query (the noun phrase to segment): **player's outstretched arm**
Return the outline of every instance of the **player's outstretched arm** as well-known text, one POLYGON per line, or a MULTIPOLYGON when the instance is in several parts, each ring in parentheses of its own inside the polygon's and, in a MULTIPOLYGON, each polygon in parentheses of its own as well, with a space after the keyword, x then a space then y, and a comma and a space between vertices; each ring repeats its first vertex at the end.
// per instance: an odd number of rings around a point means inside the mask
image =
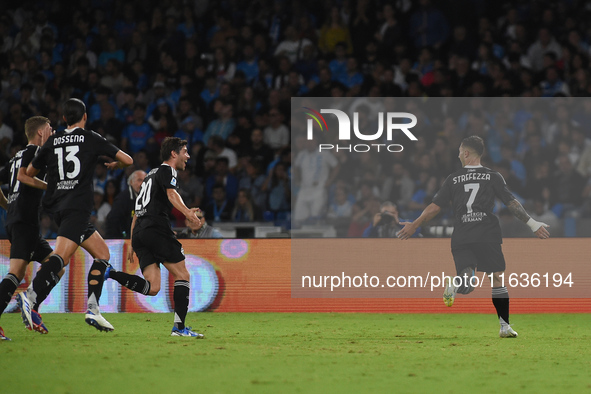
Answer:
POLYGON ((36 177, 31 177, 27 175, 27 169, 22 167, 21 167, 18 172, 17 176, 17 180, 22 183, 34 188, 45 190, 47 189, 47 183, 44 181, 36 177))
POLYGON ((121 150, 120 149, 117 153, 115 159, 117 160, 110 163, 105 163, 105 165, 109 170, 113 170, 120 169, 127 167, 133 164, 133 159, 126 153, 121 150))
POLYGON ((402 230, 399 231, 397 235, 400 240, 405 240, 411 237, 421 225, 433 219, 441 211, 441 207, 433 203, 429 204, 415 221, 411 222, 400 222, 399 224, 404 226, 402 230))
POLYGON ((179 211, 192 223, 196 225, 200 224, 200 219, 196 215, 196 210, 189 209, 184 203, 181 196, 179 194, 175 189, 169 188, 171 189, 167 189, 167 196, 172 205, 179 211))
POLYGON ((535 233, 537 237, 541 239, 545 239, 550 237, 549 231, 545 229, 549 227, 549 225, 542 222, 538 222, 529 216, 521 204, 515 199, 510 201, 507 205, 507 207, 512 214, 517 218, 529 226, 531 230, 535 233))

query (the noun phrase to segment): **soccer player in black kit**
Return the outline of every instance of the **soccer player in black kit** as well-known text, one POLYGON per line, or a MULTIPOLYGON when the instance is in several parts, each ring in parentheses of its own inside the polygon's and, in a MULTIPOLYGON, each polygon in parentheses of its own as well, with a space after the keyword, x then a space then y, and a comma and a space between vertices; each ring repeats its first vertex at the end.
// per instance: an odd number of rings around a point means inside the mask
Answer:
POLYGON ((47 191, 43 200, 43 207, 51 213, 59 228, 54 251, 38 272, 33 282, 33 286, 27 291, 22 303, 25 310, 39 299, 45 298, 57 281, 57 273, 69 263, 71 257, 80 245, 95 258, 88 275, 88 298, 85 322, 101 331, 113 331, 113 326, 100 314, 99 301, 110 254, 106 243, 90 222, 90 216, 93 204, 93 184, 92 180, 95 166, 100 156, 108 156, 116 160, 104 165, 111 170, 131 165, 133 161, 131 157, 110 143, 96 132, 84 129, 87 118, 86 108, 83 102, 78 99, 69 99, 63 105, 63 116, 68 128, 50 136, 26 170, 27 175, 33 177, 46 168, 47 191))
MULTIPOLYGON (((18 152, 0 172, 0 183, 8 184, 8 200, 0 190, 0 203, 7 211, 6 227, 9 239, 11 243, 9 272, 0 283, 0 315, 4 312, 23 277, 30 261, 42 262, 51 254, 52 250, 48 243, 40 235, 38 208, 40 204, 43 191, 47 186, 45 182, 39 179, 44 177, 44 172, 40 173, 38 178, 29 177, 24 173, 27 167, 34 157, 41 145, 48 139, 52 132, 49 120, 41 116, 35 116, 28 119, 25 123, 25 133, 29 144, 22 150, 18 152)), ((27 328, 42 333, 48 332, 38 311, 39 304, 44 300, 38 299, 36 304, 31 308, 30 315, 32 326, 27 319, 27 328)), ((8 340, 0 326, 0 339, 8 340)), ((58 273, 59 278, 63 274, 63 270, 58 273)))
POLYGON ((509 294, 500 276, 505 270, 505 262, 501 247, 502 240, 499 222, 493 211, 495 198, 499 198, 508 208, 513 215, 528 225, 540 239, 547 239, 550 235, 546 229, 547 224, 536 221, 530 217, 522 206, 509 191, 503 178, 499 173, 482 166, 480 162, 484 151, 484 142, 480 137, 471 136, 464 139, 459 148, 459 158, 463 167, 449 176, 430 204, 415 221, 403 223, 404 227, 398 234, 398 238, 406 240, 422 225, 436 216, 442 208, 452 204, 455 222, 451 241, 452 253, 458 275, 464 280, 460 286, 455 286, 448 276, 443 298, 446 306, 452 306, 456 293, 467 294, 473 290, 469 280, 474 274, 475 268, 492 276, 492 302, 496 309, 501 327, 498 335, 502 338, 512 338, 518 335, 509 325, 509 294))
POLYGON ((150 171, 142 183, 135 205, 135 213, 131 229, 132 237, 129 258, 133 263, 133 253, 137 254, 144 278, 119 271, 109 267, 104 277, 114 279, 123 286, 140 293, 151 296, 158 294, 161 284, 161 271, 160 264, 164 265, 174 279, 174 325, 170 336, 203 338, 203 334, 192 331, 191 327, 185 326, 185 320, 188 309, 190 289, 190 275, 186 267, 183 249, 171 227, 169 215, 173 206, 185 215, 193 231, 197 231, 202 225, 196 213, 198 208, 188 209, 177 191, 177 171, 185 170, 187 161, 190 157, 187 152, 187 141, 174 137, 166 137, 161 146, 161 158, 163 162, 160 166, 150 171))

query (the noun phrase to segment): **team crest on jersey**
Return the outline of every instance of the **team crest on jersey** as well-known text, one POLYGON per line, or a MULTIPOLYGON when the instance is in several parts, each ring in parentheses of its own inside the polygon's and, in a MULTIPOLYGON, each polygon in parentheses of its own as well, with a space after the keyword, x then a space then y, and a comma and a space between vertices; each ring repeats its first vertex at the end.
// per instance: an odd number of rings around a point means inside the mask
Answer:
POLYGON ((176 177, 175 179, 174 176, 171 180, 171 182, 170 182, 172 186, 176 187, 177 183, 176 177))

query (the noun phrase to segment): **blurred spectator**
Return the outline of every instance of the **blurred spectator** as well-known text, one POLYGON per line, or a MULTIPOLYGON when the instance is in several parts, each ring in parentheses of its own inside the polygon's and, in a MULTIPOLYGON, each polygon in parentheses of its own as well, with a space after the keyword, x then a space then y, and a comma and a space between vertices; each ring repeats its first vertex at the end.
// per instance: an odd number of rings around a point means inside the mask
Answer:
POLYGON ((302 57, 303 51, 305 47, 312 45, 312 42, 306 38, 302 38, 298 37, 297 31, 292 25, 286 27, 284 33, 285 39, 278 44, 273 55, 278 56, 286 56, 292 64, 293 64, 302 57))
POLYGON ((239 189, 247 191, 249 199, 256 209, 263 211, 265 208, 266 196, 263 189, 263 186, 265 182, 264 170, 260 162, 251 160, 247 163, 245 168, 246 172, 245 176, 242 176, 239 182, 239 189))
POLYGON ((384 183, 383 190, 381 195, 383 199, 389 199, 392 201, 396 201, 397 206, 403 207, 405 208, 412 198, 414 191, 414 183, 410 177, 407 170, 404 167, 402 163, 394 163, 391 171, 391 175, 387 177, 384 183))
POLYGON ((444 15, 436 8, 432 5, 430 0, 419 0, 420 8, 410 16, 410 36, 414 42, 416 48, 431 47, 440 48, 445 42, 449 35, 449 25, 444 15))
POLYGON ((559 58, 561 54, 561 49, 560 45, 553 36, 548 27, 541 27, 538 32, 538 39, 529 47, 527 52, 528 54, 529 62, 534 71, 540 71, 543 67, 544 55, 547 53, 554 53, 559 58))
POLYGON ((277 109, 271 109, 269 112, 270 124, 264 130, 264 143, 272 149, 277 150, 287 146, 290 140, 290 135, 289 130, 283 122, 284 118, 282 113, 277 109))
POLYGON ((238 163, 237 156, 233 150, 226 147, 222 138, 218 136, 212 136, 210 139, 210 148, 215 154, 216 158, 227 158, 228 162, 229 171, 233 172, 238 163))
POLYGON ((214 173, 207 178, 206 185, 206 195, 208 199, 213 198, 213 189, 215 185, 222 185, 224 188, 224 200, 226 196, 232 205, 237 195, 239 186, 239 181, 233 174, 229 172, 229 160, 225 157, 215 158, 215 164, 214 173))
POLYGON ((264 135, 262 129, 256 128, 251 132, 250 141, 251 143, 246 153, 253 160, 260 161, 265 168, 273 159, 274 155, 273 151, 264 141, 264 135))
POLYGON ((121 146, 122 150, 133 154, 142 149, 144 149, 151 144, 155 144, 154 133, 150 124, 145 121, 146 107, 143 103, 136 103, 134 110, 134 122, 128 125, 124 130, 122 134, 121 146))
POLYGON ((367 200, 357 202, 353 205, 351 222, 347 233, 347 237, 355 237, 359 238, 362 237, 365 230, 372 222, 374 216, 374 212, 378 212, 380 209, 380 202, 377 198, 372 198, 367 200))
POLYGON ((531 217, 535 220, 548 224, 552 230, 556 234, 561 234, 561 224, 559 219, 554 212, 550 210, 548 206, 546 206, 545 201, 541 198, 535 198, 533 202, 531 210, 528 212, 531 212, 531 217))
POLYGON ((212 188, 212 195, 211 202, 207 206, 205 212, 205 218, 211 222, 224 222, 231 221, 232 219, 233 204, 227 199, 226 193, 226 189, 223 184, 217 183, 212 188))
MULTIPOLYGON (((374 215, 371 224, 363 231, 363 237, 378 238, 396 238, 398 232, 404 227, 399 223, 407 221, 399 218, 397 206, 389 201, 385 201, 380 206, 379 212, 374 215)), ((412 237, 418 237, 420 233, 420 228, 418 228, 412 237)))
POLYGON ((107 64, 108 60, 113 59, 117 60, 120 64, 125 62, 125 54, 123 50, 119 48, 117 40, 113 35, 107 39, 106 47, 100 54, 98 58, 98 62, 97 64, 99 68, 105 68, 107 64))
POLYGON ((100 234, 105 234, 103 226, 108 214, 111 210, 111 206, 104 200, 104 189, 100 187, 94 187, 94 204, 92 212, 91 211, 90 221, 96 228, 100 234))
POLYGON ((93 178, 93 187, 102 189, 104 196, 104 191, 106 184, 112 177, 108 173, 107 169, 103 163, 96 163, 95 170, 93 178))
POLYGON ((558 170, 554 176, 553 181, 552 193, 553 211, 560 217, 572 211, 576 210, 578 206, 582 203, 582 195, 585 184, 585 180, 573 167, 573 166, 567 155, 562 155, 558 157, 558 170))
POLYGON ((340 9, 336 6, 331 7, 329 15, 327 15, 326 21, 320 30, 318 46, 321 51, 326 54, 330 54, 334 52, 337 43, 343 42, 346 47, 346 53, 352 53, 353 48, 349 30, 343 22, 339 10, 340 9))
POLYGON ((40 218, 40 232, 41 236, 45 239, 55 239, 57 238, 57 234, 53 226, 51 218, 47 213, 41 213, 40 218))
POLYGON ((337 187, 335 191, 335 195, 334 202, 329 204, 327 218, 331 219, 340 218, 350 218, 352 214, 352 210, 353 204, 348 198, 346 190, 344 187, 337 187))
POLYGON ((146 172, 139 170, 135 170, 129 177, 127 183, 128 187, 121 191, 114 200, 110 211, 106 218, 105 225, 105 238, 129 238, 132 219, 135 206, 135 200, 142 184, 146 176, 146 172))
POLYGON ((257 206, 253 202, 249 192, 245 189, 240 189, 231 216, 231 222, 252 222, 260 220, 260 211, 257 206))
POLYGON ((100 134, 111 142, 114 143, 118 143, 121 139, 123 127, 123 123, 115 117, 115 109, 112 104, 106 102, 101 105, 101 112, 100 119, 90 124, 90 129, 100 134))
POLYGON ((294 220, 300 223, 309 220, 313 221, 322 218, 325 211, 327 199, 327 189, 335 178, 338 172, 338 162, 334 156, 329 152, 319 152, 317 151, 313 140, 306 140, 306 149, 300 152, 296 158, 295 165, 298 174, 297 178, 301 179, 300 188, 295 205, 294 220))
POLYGON ((204 144, 208 146, 209 138, 215 135, 220 136, 225 141, 233 131, 236 125, 236 123, 233 117, 233 104, 228 102, 216 101, 216 103, 219 107, 219 118, 212 121, 207 127, 203 139, 204 144))
POLYGON ((261 189, 263 192, 267 193, 266 202, 266 206, 274 215, 276 218, 279 214, 283 214, 291 210, 291 183, 289 179, 285 163, 280 162, 275 165, 269 173, 261 189))
POLYGON ((204 191, 204 187, 200 179, 189 171, 185 170, 186 171, 178 171, 178 191, 182 198, 186 206, 190 208, 200 207, 204 191))

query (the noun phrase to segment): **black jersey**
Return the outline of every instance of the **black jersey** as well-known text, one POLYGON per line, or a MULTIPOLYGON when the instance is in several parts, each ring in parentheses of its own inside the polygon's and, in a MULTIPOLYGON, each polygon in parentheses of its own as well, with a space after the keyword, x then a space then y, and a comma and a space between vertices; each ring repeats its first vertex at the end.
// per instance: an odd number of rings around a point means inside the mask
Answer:
POLYGON ((169 229, 172 233, 170 221, 170 213, 172 209, 172 204, 168 198, 167 189, 177 189, 177 171, 165 163, 158 167, 151 170, 145 178, 142 184, 135 203, 135 214, 137 217, 135 228, 144 228, 154 226, 169 229))
POLYGON ((463 244, 485 242, 502 243, 501 230, 497 217, 493 213, 496 196, 506 205, 515 198, 507 188, 504 178, 499 173, 482 166, 469 166, 452 173, 445 181, 442 187, 433 198, 433 203, 441 207, 445 207, 451 202, 454 214, 455 223, 452 238, 452 247, 463 244))
MULTIPOLYGON (((7 198, 8 202, 6 225, 18 222, 23 222, 35 226, 39 226, 39 208, 41 200, 43 194, 43 190, 31 187, 22 183, 17 180, 18 173, 20 168, 26 168, 35 156, 39 149, 39 146, 30 144, 23 150, 19 151, 0 172, 0 183, 9 184, 9 189, 7 198)), ((44 169, 36 176, 42 180, 45 175, 44 169)))
POLYGON ((77 128, 72 130, 65 130, 54 134, 48 139, 32 162, 33 166, 37 169, 47 168, 47 174, 46 179, 48 186, 43 204, 46 209, 52 212, 59 212, 67 209, 82 210, 91 212, 93 208, 93 176, 98 157, 104 155, 114 159, 119 149, 94 131, 77 128))

